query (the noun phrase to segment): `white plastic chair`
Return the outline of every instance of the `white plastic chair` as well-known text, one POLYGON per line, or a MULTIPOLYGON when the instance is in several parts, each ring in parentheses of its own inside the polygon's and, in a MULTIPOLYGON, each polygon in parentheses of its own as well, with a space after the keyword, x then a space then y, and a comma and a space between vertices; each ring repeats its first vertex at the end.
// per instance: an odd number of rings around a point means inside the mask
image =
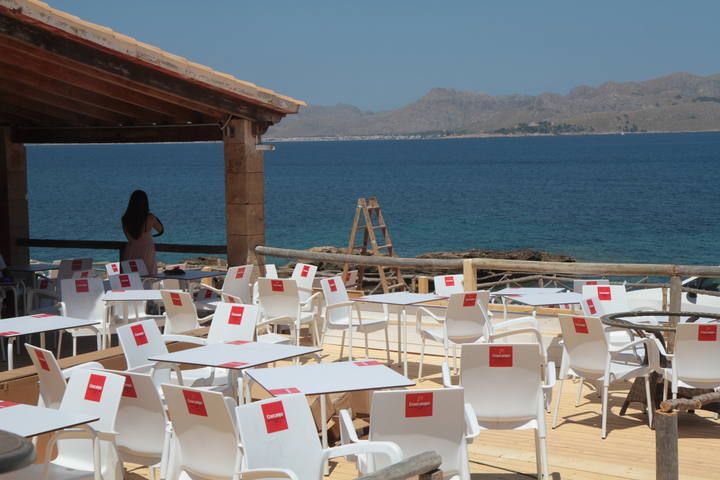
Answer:
POLYGON ((719 333, 720 325, 716 323, 682 323, 677 325, 675 337, 675 346, 672 358, 672 367, 664 369, 664 397, 667 397, 667 386, 670 380, 673 400, 677 397, 679 387, 689 388, 716 389, 720 388, 720 337, 719 333))
POLYGON ((224 302, 233 303, 252 304, 251 280, 254 268, 252 264, 230 267, 228 270, 223 283, 222 289, 217 289, 208 285, 202 284, 199 286, 203 289, 210 290, 220 297, 224 302))
MULTIPOLYGON (((460 384, 465 390, 465 401, 471 405, 475 413, 479 430, 516 430, 535 429, 537 471, 538 478, 547 479, 550 474, 548 465, 543 390, 545 386, 542 380, 542 356, 536 344, 464 344, 461 350, 462 367, 460 375, 460 384)), ((447 362, 443 366, 443 380, 446 387, 452 386, 447 362)))
POLYGON ((592 286, 598 285, 605 286, 610 284, 609 280, 605 279, 577 279, 573 281, 573 292, 581 294, 583 293, 583 288, 585 285, 592 286))
POLYGON ((306 397, 301 394, 291 394, 239 406, 236 410, 239 430, 244 452, 243 465, 249 469, 274 468, 286 469, 293 472, 301 480, 321 480, 323 476, 323 466, 328 459, 344 456, 362 454, 374 454, 389 456, 389 463, 399 462, 402 458, 402 452, 398 446, 390 442, 368 441, 322 449, 314 421, 306 397))
POLYGON ((130 259, 121 262, 121 273, 137 273, 141 276, 145 276, 149 274, 147 267, 143 259, 130 259))
POLYGON ((30 307, 26 309, 27 313, 57 313, 57 309, 56 305, 62 297, 62 280, 75 278, 76 273, 80 275, 78 272, 87 272, 91 271, 93 262, 91 258, 80 258, 76 259, 64 259, 59 262, 57 271, 50 272, 56 278, 49 278, 38 274, 37 287, 26 288, 26 304, 30 307))
POLYGON ((311 330, 315 345, 319 345, 320 339, 315 311, 302 311, 306 306, 316 301, 320 296, 319 292, 312 295, 303 303, 300 299, 300 293, 296 281, 292 279, 280 279, 258 278, 259 301, 264 317, 262 324, 279 325, 286 325, 290 327, 292 343, 300 345, 300 328, 306 324, 311 330))
POLYGON ((439 295, 448 297, 453 294, 464 292, 464 276, 461 274, 456 274, 454 275, 439 275, 434 277, 433 281, 436 295, 439 295))
MULTIPOLYGON (((63 316, 96 321, 97 325, 66 330, 72 337, 72 352, 73 356, 77 355, 77 337, 96 335, 98 351, 103 347, 104 337, 115 330, 108 325, 108 315, 106 306, 102 299, 104 288, 102 280, 98 278, 87 278, 85 279, 64 279, 60 281, 62 294, 61 311, 63 316)), ((57 357, 61 358, 63 331, 58 334, 58 344, 57 357)))
POLYGON ((220 302, 216 308, 213 319, 208 332, 207 339, 207 344, 218 343, 225 343, 235 341, 255 341, 263 343, 288 343, 287 336, 272 334, 273 333, 257 335, 257 326, 259 319, 259 307, 254 305, 248 305, 233 303, 228 303, 220 302))
POLYGON ((62 370, 52 352, 26 343, 25 346, 37 373, 39 387, 38 406, 57 409, 60 405, 66 389, 67 383, 67 379, 76 371, 80 369, 101 369, 104 367, 98 362, 89 362, 81 364, 62 370))
POLYGON ((453 356, 456 361, 456 345, 475 342, 488 337, 492 331, 488 312, 489 296, 489 291, 477 291, 452 294, 449 296, 447 309, 445 311, 445 316, 441 317, 424 307, 418 307, 416 317, 416 328, 421 337, 421 351, 418 378, 422 378, 422 374, 424 361, 425 343, 429 340, 443 344, 445 362, 449 357, 449 351, 451 344, 453 348, 453 356), (441 326, 433 328, 428 328, 422 325, 423 315, 427 315, 441 326))
POLYGON ((81 369, 74 372, 69 381, 59 410, 71 413, 97 416, 99 420, 90 424, 54 433, 46 446, 44 462, 8 474, 0 475, 0 478, 17 480, 47 478, 51 479, 92 478, 107 480, 119 480, 123 478, 122 465, 119 461, 115 446, 117 414, 124 383, 123 377, 102 371, 81 369), (57 457, 52 459, 53 450, 57 446, 57 457))
POLYGON ((106 273, 109 276, 116 275, 120 274, 120 262, 109 262, 105 265, 106 273))
MULTIPOLYGON (((162 321, 163 317, 158 315, 148 315, 146 312, 147 302, 143 301, 131 302, 124 302, 118 302, 117 308, 122 308, 124 313, 120 317, 114 309, 113 311, 116 319, 120 320, 127 316, 128 321, 138 321, 152 318, 162 321)), ((127 273, 111 275, 108 276, 109 283, 112 290, 145 290, 143 282, 138 273, 134 272, 132 273, 127 273)))
POLYGON ((301 263, 297 263, 294 268, 290 278, 296 280, 300 294, 301 301, 304 302, 313 295, 313 282, 318 268, 314 265, 301 263))
POLYGON ((76 271, 72 272, 72 274, 71 278, 75 279, 79 279, 88 278, 96 276, 94 271, 92 270, 79 270, 81 271, 76 271))
POLYGON ((644 377, 647 400, 648 421, 651 426, 653 408, 650 391, 649 374, 659 369, 659 354, 655 342, 649 338, 639 339, 615 349, 611 349, 605 329, 599 318, 584 316, 560 315, 559 319, 563 338, 563 354, 559 377, 560 382, 553 414, 553 428, 556 427, 563 384, 568 374, 572 373, 594 384, 601 393, 602 405, 602 417, 601 438, 607 438, 608 389, 611 384, 618 381, 629 381, 638 377, 644 377), (643 344, 648 354, 648 365, 631 358, 620 361, 613 359, 612 353, 630 351, 643 344))
POLYGON ((361 313, 358 302, 350 301, 344 284, 340 275, 332 278, 321 279, 320 283, 325 301, 325 310, 324 315, 325 319, 323 337, 328 329, 335 330, 343 330, 342 335, 340 355, 342 359, 346 333, 349 337, 348 348, 348 358, 352 362, 353 336, 353 329, 365 335, 365 356, 369 358, 368 345, 368 334, 377 331, 384 330, 387 359, 390 363, 390 355, 388 333, 388 321, 384 319, 363 319, 361 313), (355 312, 356 319, 352 317, 355 312))
POLYGON ((78 259, 64 259, 60 261, 58 270, 57 271, 57 279, 62 280, 72 278, 75 272, 92 270, 92 266, 93 260, 90 258, 80 258, 78 259))
MULTIPOLYGON (((441 468, 444 478, 470 480, 470 470, 468 460, 467 444, 480 433, 472 406, 464 401, 464 390, 460 388, 444 388, 442 389, 380 391, 373 392, 371 407, 369 441, 391 442, 400 447, 405 458, 431 450, 439 454, 442 459, 441 468)), ((388 466, 387 456, 357 455, 358 470, 365 474, 388 466)), ((342 410, 340 414, 342 435, 346 437, 344 443, 363 444, 358 438, 348 410, 342 410)))
POLYGON ((203 317, 199 317, 192 296, 187 292, 179 291, 161 290, 161 294, 165 309, 165 334, 181 334, 201 327, 201 325, 211 321, 213 317, 213 313, 203 317))

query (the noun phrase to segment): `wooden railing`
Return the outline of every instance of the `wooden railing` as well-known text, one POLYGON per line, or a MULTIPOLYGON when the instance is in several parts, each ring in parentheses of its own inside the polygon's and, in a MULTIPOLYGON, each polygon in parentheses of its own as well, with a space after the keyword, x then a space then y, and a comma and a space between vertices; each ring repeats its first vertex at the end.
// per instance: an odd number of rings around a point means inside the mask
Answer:
MULTIPOLYGON (((44 239, 21 239, 17 242, 23 246, 47 248, 61 248, 76 249, 99 250, 116 250, 121 252, 127 242, 119 241, 89 240, 44 239)), ((156 251, 162 252, 183 253, 201 253, 223 255, 227 253, 227 245, 180 244, 155 243, 156 251)))

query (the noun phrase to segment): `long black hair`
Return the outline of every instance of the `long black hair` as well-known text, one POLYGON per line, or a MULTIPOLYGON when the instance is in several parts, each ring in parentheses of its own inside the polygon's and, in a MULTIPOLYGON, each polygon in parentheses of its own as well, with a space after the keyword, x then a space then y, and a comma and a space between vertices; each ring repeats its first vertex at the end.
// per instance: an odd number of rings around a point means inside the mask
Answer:
POLYGON ((141 236, 144 230, 149 212, 149 201, 146 192, 142 190, 135 190, 130 197, 127 208, 122 218, 122 225, 125 230, 132 238, 137 239, 141 236))

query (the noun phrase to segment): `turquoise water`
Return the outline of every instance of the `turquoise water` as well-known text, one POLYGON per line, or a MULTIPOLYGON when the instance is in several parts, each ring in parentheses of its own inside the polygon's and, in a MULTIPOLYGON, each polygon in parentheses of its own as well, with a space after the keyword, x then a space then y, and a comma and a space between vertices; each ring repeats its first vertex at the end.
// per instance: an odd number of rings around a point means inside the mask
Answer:
MULTIPOLYGON (((317 245, 346 245, 357 197, 376 195, 380 201, 398 252, 405 257, 429 251, 477 248, 499 249, 534 248, 573 255, 582 260, 717 264, 720 224, 717 220, 720 178, 720 133, 464 139, 415 141, 378 141, 277 143, 277 151, 266 153, 266 244, 299 249, 317 245)), ((35 238, 122 240, 120 219, 131 191, 139 187, 149 192, 151 208, 167 227, 162 242, 223 244, 225 236, 222 144, 149 145, 35 146, 27 148, 31 236, 35 238)), ((89 254, 97 259, 115 259, 117 252, 32 249, 33 258, 50 259, 89 254)), ((160 254, 161 260, 177 260, 177 256, 160 254)))

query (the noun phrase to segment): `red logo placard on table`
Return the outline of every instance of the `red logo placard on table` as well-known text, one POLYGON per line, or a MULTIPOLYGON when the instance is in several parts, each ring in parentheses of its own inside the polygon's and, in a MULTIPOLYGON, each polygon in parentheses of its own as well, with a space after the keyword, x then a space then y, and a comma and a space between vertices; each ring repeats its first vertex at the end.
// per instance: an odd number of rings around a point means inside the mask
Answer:
POLYGON ((227 344, 236 345, 242 345, 250 343, 252 343, 251 341, 239 340, 236 340, 232 341, 226 342, 227 344))
POLYGON ((90 374, 89 379, 84 399, 89 401, 100 402, 102 395, 106 378, 105 376, 96 374, 90 374))
POLYGON ((369 360, 367 361, 357 361, 353 363, 357 366, 361 366, 363 367, 368 366, 383 365, 383 363, 379 361, 375 360, 369 360))
POLYGON ((204 401, 201 393, 197 391, 183 390, 182 392, 185 400, 188 412, 193 415, 206 417, 208 416, 204 401))
POLYGON ((111 268, 112 272, 117 273, 119 272, 119 268, 117 263, 111 263, 111 268))
POLYGON ((513 346, 489 346, 489 367, 513 367, 513 346))
POLYGON ((119 279, 121 287, 124 288, 129 288, 131 285, 130 279, 128 275, 122 274, 124 275, 119 275, 119 279))
POLYGON ((294 387, 290 387, 288 388, 284 388, 272 389, 268 392, 274 396, 280 395, 291 394, 300 393, 300 390, 294 387))
POLYGON ((129 260, 129 265, 131 272, 138 272, 138 266, 136 261, 132 260, 130 262, 129 260))
POLYGON ((84 279, 77 279, 79 280, 75 280, 75 288, 77 293, 85 293, 89 292, 89 285, 88 280, 84 279))
POLYGON ((148 340, 145 332, 143 324, 134 324, 130 327, 134 339, 137 346, 141 346, 147 344, 148 340))
POLYGON ((234 361, 236 362, 227 362, 219 365, 219 367, 228 368, 237 368, 242 367, 248 365, 248 363, 246 362, 234 361))
POLYGON ((125 376, 125 381, 123 389, 122 396, 128 398, 137 398, 137 393, 135 389, 134 384, 130 376, 125 376))
POLYGON ((244 277, 245 273, 245 267, 239 267, 236 272, 235 277, 236 279, 240 279, 244 277))
POLYGON ((284 285, 282 280, 271 280, 271 288, 273 292, 284 292, 284 285))
POLYGON ((328 280, 328 285, 331 292, 337 292, 337 288, 336 281, 335 279, 332 279, 328 280))
POLYGON ((428 417, 433 415, 433 392, 427 392, 425 393, 407 393, 405 399, 405 418, 428 417))
POLYGON ((597 288, 598 298, 599 300, 604 301, 608 301, 612 300, 611 291, 610 287, 608 286, 601 286, 597 288))
POLYGON ((587 281, 586 280, 585 285, 594 286, 592 285, 597 285, 598 282, 596 281, 587 281))
POLYGON ((454 276, 446 276, 444 280, 445 281, 445 285, 449 287, 454 286, 455 286, 455 280, 454 276))
POLYGON ((0 332, 0 337, 6 337, 20 335, 20 333, 16 331, 3 331, 5 332, 0 332))
POLYGON ((0 400, 0 409, 6 408, 18 405, 18 403, 10 401, 4 400, 0 400))
POLYGON ((182 299, 179 293, 170 293, 171 297, 172 304, 176 306, 183 306, 182 299))
POLYGON ((286 430, 288 429, 288 425, 282 401, 275 401, 277 402, 272 402, 261 405, 262 412, 268 434, 286 430))
POLYGON ((76 260, 72 260, 71 266, 71 270, 74 271, 80 270, 82 267, 82 261, 78 259, 74 259, 76 260))
POLYGON ((464 295, 463 302, 463 307, 471 307, 476 305, 477 303, 477 293, 469 293, 464 295))
POLYGON ((588 334, 589 332, 588 327, 586 321, 586 319, 582 317, 573 317, 572 319, 575 332, 579 334, 588 334))
POLYGON ((597 314, 597 310, 592 299, 587 299, 587 303, 588 309, 592 315, 597 314))
POLYGON ((306 278, 308 275, 310 271, 310 266, 308 265, 304 265, 302 268, 301 273, 301 277, 306 278))
POLYGON ((33 318, 44 318, 53 317, 56 315, 45 313, 41 313, 43 314, 36 314, 30 316, 33 318))
POLYGON ((233 325, 241 325, 244 313, 244 306, 236 305, 231 307, 230 313, 228 319, 228 324, 233 325))
POLYGON ((718 325, 698 325, 698 341, 717 341, 717 337, 718 325))

